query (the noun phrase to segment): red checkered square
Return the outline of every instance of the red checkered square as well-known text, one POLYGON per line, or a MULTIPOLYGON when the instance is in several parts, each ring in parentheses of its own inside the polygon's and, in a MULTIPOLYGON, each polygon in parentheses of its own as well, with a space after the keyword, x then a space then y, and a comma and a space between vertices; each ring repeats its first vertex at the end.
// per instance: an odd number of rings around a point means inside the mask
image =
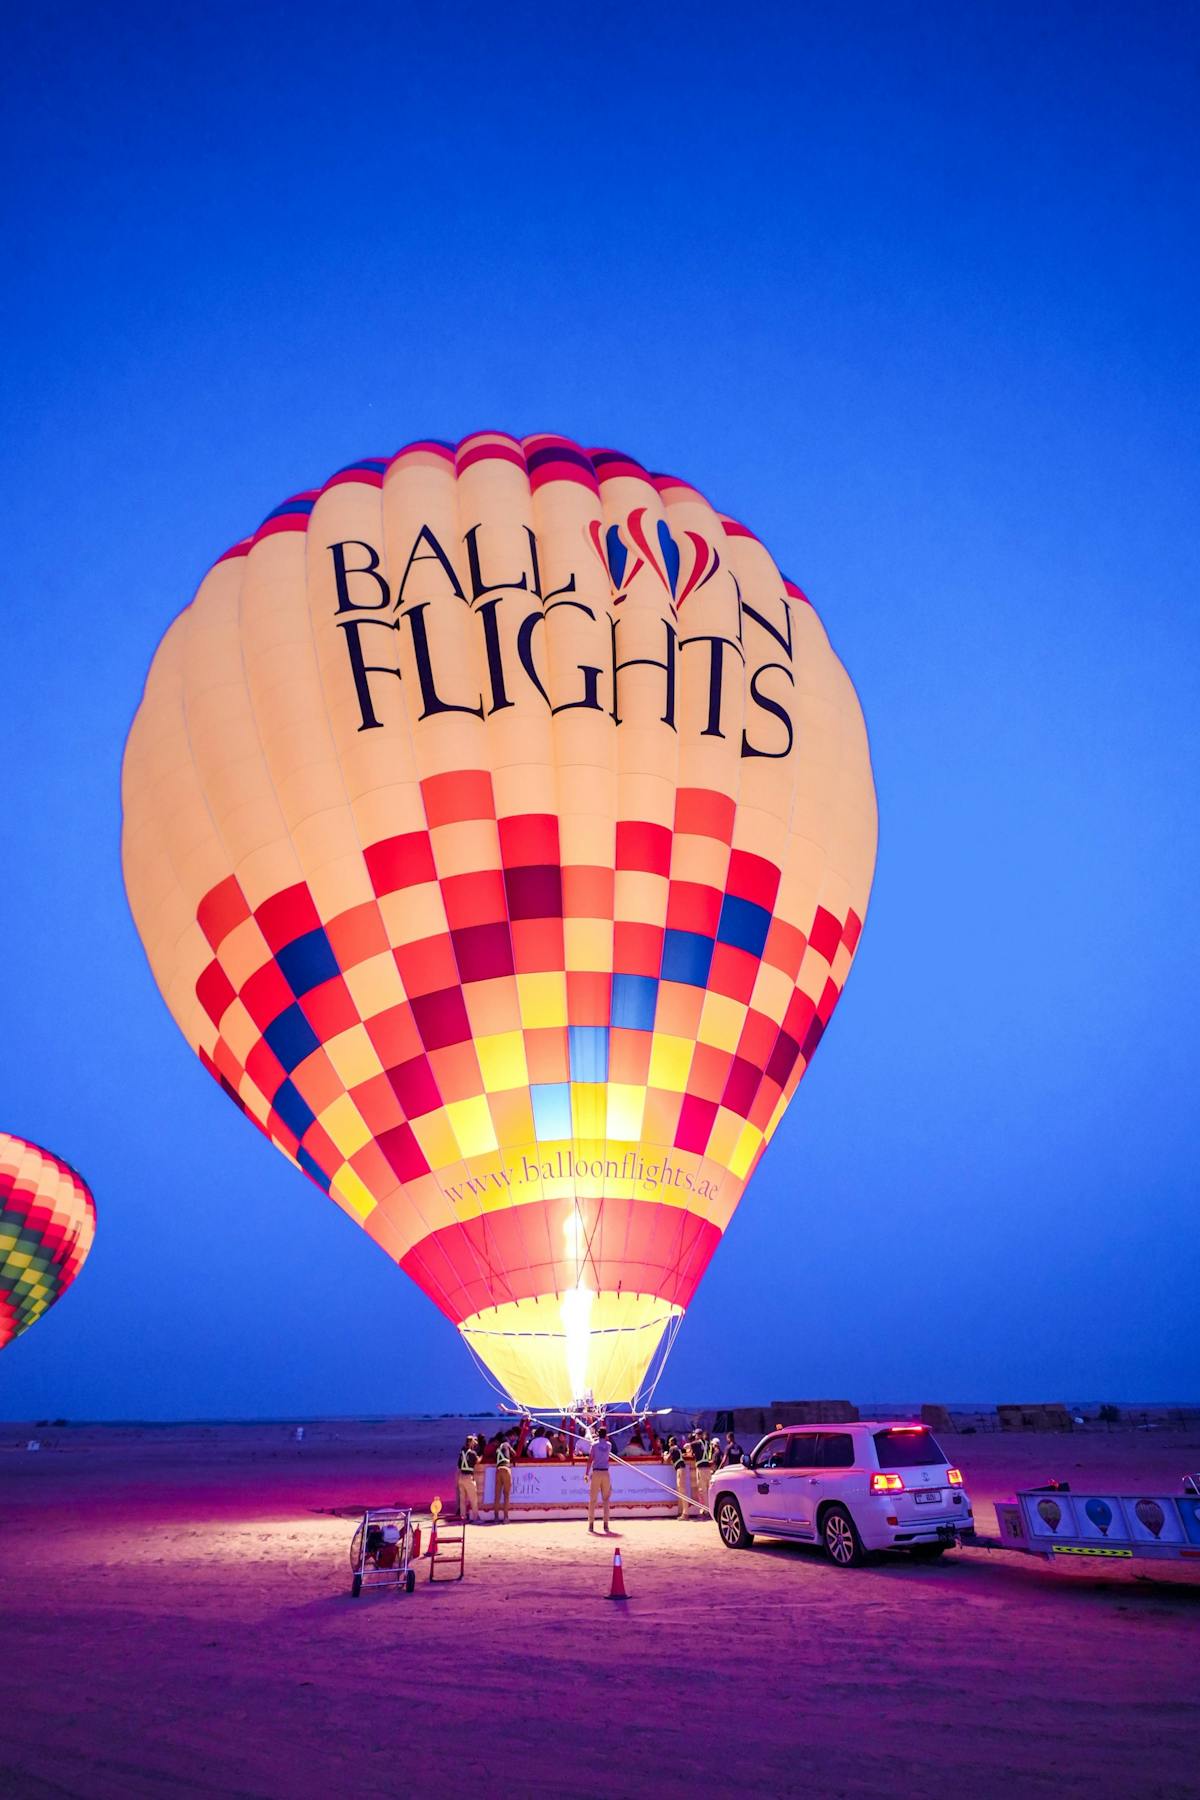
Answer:
POLYGON ((311 990, 300 1000, 301 1008, 323 1044, 359 1022, 358 1010, 344 980, 339 975, 311 990))
POLYGON ((319 927, 321 920, 307 885, 301 882, 272 896, 255 910, 255 918, 271 950, 277 952, 297 938, 319 927))
POLYGON ((206 894, 197 908, 197 920, 211 947, 216 950, 227 934, 250 916, 250 907, 235 876, 230 875, 206 894))
POLYGON ((614 911, 615 876, 611 868, 580 865, 563 868, 562 875, 563 910, 566 917, 612 919, 614 911))
POLYGON ((691 932, 715 938, 721 911, 722 897, 721 891, 709 885, 685 881, 672 881, 669 889, 666 922, 667 928, 691 932))
POLYGON ((641 821, 618 821, 616 828, 616 869, 621 870, 634 870, 665 876, 669 875, 672 839, 670 830, 663 826, 641 821))
POLYGON ((413 1000, 418 996, 436 992, 458 984, 458 966, 452 939, 448 933, 443 933, 397 948, 393 954, 407 995, 413 1000))
POLYGON ((428 831, 419 830, 399 835, 379 842, 365 850, 364 857, 375 893, 380 896, 436 879, 436 868, 428 831))
POLYGON ((387 932, 378 907, 373 901, 368 901, 334 917, 325 926, 327 937, 340 967, 345 971, 390 948, 387 932))
POLYGON ((430 777, 420 782, 427 820, 431 830, 443 825, 495 817, 494 798, 490 773, 483 770, 459 770, 430 777))
POLYGON ((759 959, 734 946, 718 942, 714 947, 708 982, 709 990, 747 1004, 753 992, 759 969, 759 959))
POLYGON ((565 965, 565 952, 562 919, 540 919, 513 922, 511 931, 516 969, 522 974, 564 970, 565 965))
POLYGON ((451 933, 459 979, 464 984, 493 979, 514 974, 513 946, 508 923, 474 925, 451 933))
POLYGON ((614 927, 614 968, 616 972, 657 977, 661 969, 664 935, 664 929, 654 925, 616 920, 614 927))
POLYGON ((365 1021, 365 1028, 382 1064, 385 1069, 404 1062, 422 1051, 421 1039, 409 1003, 403 1002, 365 1021))
POLYGON ((440 1107, 442 1099, 427 1056, 422 1053, 387 1071, 389 1082, 407 1118, 418 1118, 440 1107))
POLYGON ((715 791, 698 788, 680 788, 676 795, 674 828, 676 832, 712 838, 728 844, 732 839, 736 815, 736 804, 730 796, 715 791))
POLYGON ((825 907, 818 907, 809 934, 809 945, 828 962, 832 962, 841 941, 842 929, 840 922, 825 907))
POLYGON ((567 971, 566 976, 568 1017, 571 1024, 578 1026, 609 1026, 611 1014, 611 977, 608 973, 567 971))
POLYGON ((208 964, 196 983, 196 995, 212 1023, 218 1027, 225 1012, 235 997, 235 990, 218 961, 214 960, 208 964))
POLYGON ((557 816, 550 814, 524 814, 510 816, 499 821, 499 837, 502 862, 506 869, 541 864, 557 864, 560 859, 560 842, 557 816))
POLYGON ((448 925, 454 930, 506 921, 506 905, 503 875, 498 868, 447 877, 440 883, 448 925))
POLYGON ((377 1136, 378 1145, 390 1166, 400 1181, 409 1181, 429 1172, 429 1166, 410 1126, 403 1123, 377 1136))
POLYGON ((690 1093, 684 1097, 674 1138, 675 1147, 702 1156, 706 1151, 711 1130, 717 1114, 717 1103, 690 1093))
POLYGON ((465 1041, 471 1037, 471 1028, 462 993, 457 985, 411 998, 413 1016, 425 1047, 430 1050, 465 1041))
POLYGON ((282 972, 273 960, 259 968, 244 984, 239 997, 257 1027, 262 1031, 293 1003, 294 995, 282 972))

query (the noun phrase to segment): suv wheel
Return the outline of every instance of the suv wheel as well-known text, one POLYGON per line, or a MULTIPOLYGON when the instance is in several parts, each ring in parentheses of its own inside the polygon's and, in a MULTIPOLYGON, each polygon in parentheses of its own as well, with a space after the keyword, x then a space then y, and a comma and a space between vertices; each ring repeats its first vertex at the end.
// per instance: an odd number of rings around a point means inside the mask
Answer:
POLYGON ((719 1498, 714 1511, 720 1537, 726 1548, 737 1549, 750 1547, 753 1543, 753 1535, 747 1530, 739 1504, 732 1494, 724 1493, 719 1498))
POLYGON ((866 1560, 862 1543, 852 1518, 844 1507, 836 1505, 830 1508, 822 1522, 822 1538, 827 1553, 836 1566, 843 1568, 860 1566, 866 1560))

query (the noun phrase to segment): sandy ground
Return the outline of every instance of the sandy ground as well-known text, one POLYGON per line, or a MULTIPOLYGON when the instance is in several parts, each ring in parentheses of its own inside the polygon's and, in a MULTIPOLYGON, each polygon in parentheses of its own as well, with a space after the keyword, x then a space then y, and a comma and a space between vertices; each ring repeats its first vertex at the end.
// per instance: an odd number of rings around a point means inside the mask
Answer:
MULTIPOLYGON (((312 1424, 301 1447, 283 1426, 43 1429, 40 1455, 18 1449, 33 1429, 0 1425, 0 1794, 115 1800, 188 1794, 334 1800, 380 1795, 669 1795, 707 1791, 718 1781, 752 1794, 911 1796, 1194 1796, 1200 1793, 1200 1570, 1179 1564, 1056 1567, 1008 1553, 961 1551, 930 1567, 895 1559, 843 1574, 810 1550, 782 1543, 729 1554, 710 1523, 638 1521, 620 1526, 629 1602, 608 1601, 612 1547, 575 1524, 486 1527, 471 1533, 466 1581, 399 1594, 348 1595, 348 1523, 319 1509, 452 1494, 452 1455, 463 1421, 312 1424)), ((1053 1438, 978 1435, 943 1439, 966 1473, 982 1529, 993 1528, 990 1501, 1017 1485, 1054 1476, 1118 1491, 1176 1491, 1183 1469, 1200 1467, 1200 1443, 1177 1432, 1053 1438)))

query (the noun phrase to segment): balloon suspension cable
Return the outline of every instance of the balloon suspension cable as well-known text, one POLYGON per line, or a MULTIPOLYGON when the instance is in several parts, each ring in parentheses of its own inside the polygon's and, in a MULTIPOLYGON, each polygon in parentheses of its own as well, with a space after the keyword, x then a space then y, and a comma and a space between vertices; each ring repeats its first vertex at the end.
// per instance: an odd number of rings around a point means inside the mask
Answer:
POLYGON ((466 1346, 479 1372, 498 1397, 500 1401, 499 1412, 504 1413, 518 1410, 512 1403, 512 1396, 497 1380, 465 1334, 460 1332, 460 1339, 466 1346))
MULTIPOLYGON (((683 1315, 681 1314, 669 1321, 651 1361, 651 1368, 648 1372, 640 1392, 641 1405, 637 1406, 638 1394, 631 1404, 638 1410, 644 1412, 648 1410, 661 1380, 669 1357, 683 1322, 683 1315)), ((659 1409, 666 1412, 671 1409, 659 1409)))

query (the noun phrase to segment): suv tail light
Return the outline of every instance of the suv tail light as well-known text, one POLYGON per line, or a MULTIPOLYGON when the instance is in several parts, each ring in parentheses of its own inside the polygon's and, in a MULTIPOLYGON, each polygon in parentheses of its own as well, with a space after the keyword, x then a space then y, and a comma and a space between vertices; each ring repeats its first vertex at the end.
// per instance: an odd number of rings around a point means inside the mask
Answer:
POLYGON ((888 1492, 902 1491, 905 1485, 903 1479, 898 1474, 873 1473, 870 1478, 870 1493, 875 1494, 880 1494, 888 1492))
POLYGON ((950 1486, 955 1487, 963 1487, 963 1476, 961 1471, 957 1468, 949 1468, 947 1471, 947 1481, 950 1486))

